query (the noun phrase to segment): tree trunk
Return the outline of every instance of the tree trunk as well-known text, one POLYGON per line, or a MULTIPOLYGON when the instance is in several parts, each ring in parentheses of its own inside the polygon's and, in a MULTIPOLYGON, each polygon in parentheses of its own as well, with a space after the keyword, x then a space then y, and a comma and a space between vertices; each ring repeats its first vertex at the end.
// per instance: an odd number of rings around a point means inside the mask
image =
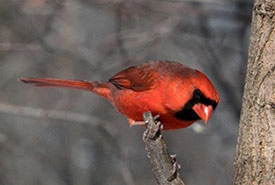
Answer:
POLYGON ((255 0, 252 19, 250 43, 248 58, 247 71, 244 91, 242 109, 240 121, 237 148, 234 165, 235 164, 234 185, 275 185, 275 76, 274 72, 275 66, 275 12, 275 0, 255 0))

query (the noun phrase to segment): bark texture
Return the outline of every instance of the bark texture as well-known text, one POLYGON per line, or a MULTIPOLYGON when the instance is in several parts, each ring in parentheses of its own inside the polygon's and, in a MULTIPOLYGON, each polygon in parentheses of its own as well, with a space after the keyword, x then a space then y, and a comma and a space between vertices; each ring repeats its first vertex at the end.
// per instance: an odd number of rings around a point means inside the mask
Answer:
POLYGON ((158 184, 161 185, 184 185, 184 183, 179 176, 179 174, 177 170, 178 166, 176 162, 175 156, 171 157, 167 149, 166 145, 160 132, 160 122, 156 122, 150 112, 146 112, 143 116, 144 116, 144 121, 146 124, 147 129, 144 133, 143 138, 143 140, 145 144, 145 148, 146 152, 151 164, 153 173, 158 184))
POLYGON ((234 166, 235 164, 234 185, 275 185, 275 76, 274 72, 275 66, 275 15, 275 0, 255 0, 253 11, 249 52, 245 85, 240 122, 237 148, 234 166))

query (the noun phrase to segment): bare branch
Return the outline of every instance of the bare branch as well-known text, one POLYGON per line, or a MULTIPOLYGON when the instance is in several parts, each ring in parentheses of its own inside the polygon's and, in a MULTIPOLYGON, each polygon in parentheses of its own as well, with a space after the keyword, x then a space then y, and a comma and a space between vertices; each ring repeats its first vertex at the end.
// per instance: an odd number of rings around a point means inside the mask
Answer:
POLYGON ((145 143, 145 147, 147 154, 147 155, 150 160, 152 166, 152 170, 156 179, 158 184, 161 185, 184 185, 184 183, 179 176, 179 174, 177 170, 178 166, 176 162, 175 155, 174 156, 170 156, 165 143, 162 136, 160 132, 161 127, 161 123, 156 121, 155 120, 150 112, 146 112, 143 116, 144 117, 144 121, 147 126, 147 128, 143 136, 143 140, 145 143))

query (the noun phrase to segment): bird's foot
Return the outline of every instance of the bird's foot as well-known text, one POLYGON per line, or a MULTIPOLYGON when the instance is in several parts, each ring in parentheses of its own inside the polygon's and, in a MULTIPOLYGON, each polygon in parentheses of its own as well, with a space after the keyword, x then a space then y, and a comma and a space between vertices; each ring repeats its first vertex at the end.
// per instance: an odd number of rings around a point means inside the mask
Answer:
POLYGON ((145 140, 149 139, 152 140, 156 140, 157 138, 162 137, 161 132, 161 131, 163 128, 163 126, 159 120, 158 120, 160 116, 158 115, 154 116, 154 117, 152 116, 151 112, 146 112, 143 114, 145 126, 147 127, 146 131, 144 132, 143 139, 145 140))
POLYGON ((154 121, 156 125, 154 129, 153 130, 152 137, 151 135, 150 139, 154 139, 153 140, 157 138, 161 135, 161 130, 163 130, 163 124, 158 120, 160 116, 159 115, 155 115, 157 116, 154 116, 154 121))
POLYGON ((155 122, 158 121, 159 121, 160 115, 156 115, 153 117, 155 122))
POLYGON ((173 164, 173 167, 171 176, 166 179, 170 182, 171 182, 177 177, 177 173, 178 171, 181 167, 181 165, 177 163, 176 156, 177 155, 172 155, 170 156, 173 164))

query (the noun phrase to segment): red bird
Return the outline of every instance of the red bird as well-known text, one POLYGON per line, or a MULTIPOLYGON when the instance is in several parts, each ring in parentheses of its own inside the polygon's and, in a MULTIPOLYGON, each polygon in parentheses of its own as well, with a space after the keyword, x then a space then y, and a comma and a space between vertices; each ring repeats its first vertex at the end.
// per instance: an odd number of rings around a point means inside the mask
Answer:
POLYGON ((22 82, 41 87, 58 87, 73 88, 90 91, 101 96, 111 102, 114 107, 121 113, 128 117, 130 125, 144 125, 143 120, 143 113, 147 111, 151 111, 153 115, 160 115, 159 119, 163 125, 164 130, 184 128, 190 125, 194 122, 201 119, 207 122, 216 106, 219 102, 219 96, 215 88, 207 77, 199 71, 188 67, 176 62, 162 61, 149 61, 141 65, 130 67, 116 74, 106 82, 74 80, 69 80, 46 78, 20 78, 22 82))

